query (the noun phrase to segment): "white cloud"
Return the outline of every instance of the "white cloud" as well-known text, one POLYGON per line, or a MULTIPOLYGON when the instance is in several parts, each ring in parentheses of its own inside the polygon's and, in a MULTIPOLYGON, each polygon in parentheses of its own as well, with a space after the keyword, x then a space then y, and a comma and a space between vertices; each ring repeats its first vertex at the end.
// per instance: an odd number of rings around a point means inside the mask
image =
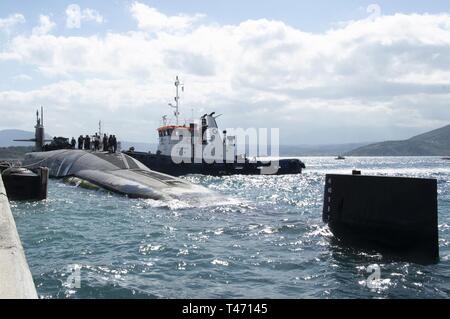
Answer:
POLYGON ((0 31, 3 30, 9 31, 11 28, 18 24, 25 23, 25 17, 21 14, 16 13, 16 14, 9 15, 8 17, 4 18, 0 18, 0 31))
POLYGON ((87 8, 83 10, 82 19, 84 21, 92 21, 97 23, 100 24, 104 22, 104 19, 102 15, 101 15, 95 10, 87 8))
POLYGON ((20 74, 13 77, 14 82, 15 81, 31 81, 32 79, 32 77, 26 74, 20 74))
POLYGON ((32 34, 35 35, 39 36, 47 34, 56 27, 56 24, 52 21, 51 21, 49 16, 44 15, 40 15, 39 20, 39 25, 32 30, 32 34))
POLYGON ((192 24, 204 16, 203 14, 199 14, 191 15, 181 14, 174 16, 168 16, 158 11, 157 9, 138 2, 135 2, 131 5, 130 10, 133 16, 138 22, 138 27, 141 29, 152 32, 165 31, 181 31, 186 29, 192 26, 192 24))
MULTIPOLYGON (((189 118, 191 107, 199 114, 215 111, 225 114, 221 119, 224 126, 254 126, 281 127, 286 142, 297 143, 376 140, 414 133, 446 124, 450 114, 450 15, 410 15, 400 14, 350 22, 322 33, 307 33, 278 21, 262 19, 245 21, 236 25, 195 25, 196 16, 177 15, 169 17, 141 3, 134 3, 130 9, 142 30, 122 33, 109 33, 104 36, 58 36, 46 34, 13 37, 0 56, 1 61, 13 60, 38 70, 54 82, 31 91, 16 91, 0 92, 0 111, 8 105, 44 104, 64 114, 53 123, 63 123, 68 118, 79 118, 77 130, 88 123, 79 114, 87 113, 87 118, 112 123, 118 132, 127 139, 139 140, 142 135, 152 137, 152 129, 158 125, 160 116, 170 113, 167 104, 173 95, 172 81, 175 75, 180 75, 186 84, 186 91, 182 101, 182 112, 189 118), (149 29, 157 36, 149 35, 149 29)), ((80 134, 67 125, 58 129, 67 135, 80 134)), ((0 116, 0 127, 4 124, 0 116)))
POLYGON ((66 9, 66 27, 70 29, 77 28, 81 28, 82 22, 87 22, 91 21, 100 24, 104 23, 104 18, 100 13, 95 10, 89 8, 82 10, 78 4, 70 4, 66 9))

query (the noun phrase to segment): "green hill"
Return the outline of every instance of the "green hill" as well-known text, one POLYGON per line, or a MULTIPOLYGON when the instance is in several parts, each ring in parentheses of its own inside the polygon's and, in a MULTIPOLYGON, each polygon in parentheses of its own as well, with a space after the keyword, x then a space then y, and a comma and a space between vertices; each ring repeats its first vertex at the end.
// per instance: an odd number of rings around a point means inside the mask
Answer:
POLYGON ((20 146, 18 147, 0 147, 0 160, 8 160, 23 159, 26 153, 32 152, 33 150, 33 146, 20 146))
POLYGON ((450 125, 446 126, 402 141, 389 141, 372 144, 355 149, 344 155, 351 156, 450 156, 450 125))

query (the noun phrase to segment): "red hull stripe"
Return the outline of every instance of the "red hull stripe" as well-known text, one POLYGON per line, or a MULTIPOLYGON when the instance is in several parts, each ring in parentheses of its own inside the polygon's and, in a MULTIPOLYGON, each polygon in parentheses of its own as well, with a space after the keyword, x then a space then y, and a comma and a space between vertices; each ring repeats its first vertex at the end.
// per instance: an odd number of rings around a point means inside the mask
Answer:
POLYGON ((185 129, 189 130, 190 128, 191 127, 183 126, 163 126, 165 127, 161 127, 156 130, 161 131, 162 131, 170 129, 185 129))

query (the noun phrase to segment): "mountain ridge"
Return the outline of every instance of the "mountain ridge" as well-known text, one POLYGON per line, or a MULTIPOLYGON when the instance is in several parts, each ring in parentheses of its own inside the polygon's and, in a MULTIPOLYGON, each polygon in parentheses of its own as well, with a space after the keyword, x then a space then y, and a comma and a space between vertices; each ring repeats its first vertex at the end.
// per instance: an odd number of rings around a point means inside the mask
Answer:
POLYGON ((450 155, 450 125, 446 125, 446 126, 430 131, 417 135, 405 140, 399 140, 379 142, 360 147, 345 153, 346 156, 446 156, 450 155))
MULTIPOLYGON (((34 145, 34 142, 16 142, 13 140, 18 139, 32 139, 35 137, 35 133, 33 132, 23 130, 15 129, 3 129, 5 130, 0 130, 0 147, 10 147, 14 146, 16 147, 23 146, 27 146, 34 145)), ((47 139, 51 138, 47 133, 46 135, 46 139, 47 139)))

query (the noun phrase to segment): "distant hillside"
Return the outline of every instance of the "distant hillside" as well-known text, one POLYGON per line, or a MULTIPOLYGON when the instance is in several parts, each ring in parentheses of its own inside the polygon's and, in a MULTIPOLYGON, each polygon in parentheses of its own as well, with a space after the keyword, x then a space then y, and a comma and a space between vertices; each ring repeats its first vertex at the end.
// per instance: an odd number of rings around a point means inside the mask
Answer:
MULTIPOLYGON (((6 130, 0 130, 0 147, 20 146, 24 146, 33 145, 33 142, 28 143, 24 142, 14 142, 15 139, 30 139, 34 138, 34 132, 12 129, 8 129, 6 130)), ((51 137, 46 134, 46 138, 50 138, 51 137)))
POLYGON ((19 147, 8 147, 6 148, 0 147, 0 160, 5 160, 20 159, 24 158, 25 154, 33 151, 33 146, 21 146, 19 147))
POLYGON ((351 156, 446 156, 450 155, 450 125, 446 126, 402 141, 389 141, 372 144, 358 148, 347 153, 344 155, 351 156))

